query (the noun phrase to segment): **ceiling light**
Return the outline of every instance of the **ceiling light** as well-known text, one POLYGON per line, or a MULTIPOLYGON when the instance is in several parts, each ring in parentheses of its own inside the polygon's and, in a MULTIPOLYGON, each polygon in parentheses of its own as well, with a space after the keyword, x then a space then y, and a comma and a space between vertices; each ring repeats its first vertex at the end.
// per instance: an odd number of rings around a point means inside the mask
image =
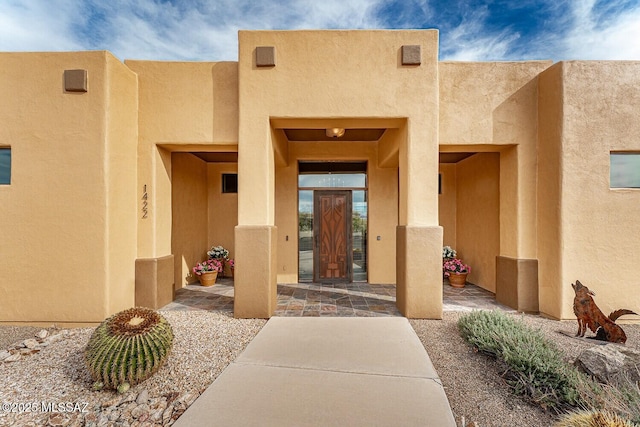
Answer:
POLYGON ((345 129, 343 128, 328 128, 327 127, 326 132, 327 137, 333 138, 337 138, 342 137, 345 133, 345 129))

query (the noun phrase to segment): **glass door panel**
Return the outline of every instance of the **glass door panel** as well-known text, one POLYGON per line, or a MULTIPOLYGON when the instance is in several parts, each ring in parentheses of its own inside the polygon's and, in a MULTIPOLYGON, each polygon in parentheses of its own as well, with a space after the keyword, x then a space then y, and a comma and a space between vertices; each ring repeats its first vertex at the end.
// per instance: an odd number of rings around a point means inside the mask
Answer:
POLYGON ((298 244, 299 252, 299 280, 304 281, 309 281, 313 280, 313 190, 300 190, 298 203, 299 217, 299 240, 298 244))
POLYGON ((352 235, 353 257, 353 281, 367 281, 367 221, 368 217, 367 202, 367 190, 352 190, 352 235))

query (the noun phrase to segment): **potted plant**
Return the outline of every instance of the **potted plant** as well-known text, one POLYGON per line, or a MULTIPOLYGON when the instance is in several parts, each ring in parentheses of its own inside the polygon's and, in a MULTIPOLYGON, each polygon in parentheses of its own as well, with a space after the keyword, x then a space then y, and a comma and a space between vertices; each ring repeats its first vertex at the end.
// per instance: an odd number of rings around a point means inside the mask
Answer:
POLYGON ((443 273, 445 277, 449 279, 449 284, 453 287, 461 288, 465 286, 467 276, 471 269, 470 266, 462 262, 462 260, 456 258, 452 258, 447 260, 443 262, 443 273))
POLYGON ((214 259, 219 260, 222 266, 221 276, 224 276, 224 270, 225 264, 229 258, 229 251, 219 244, 218 246, 212 246, 210 250, 206 252, 209 258, 210 259, 214 259))
POLYGON ((193 272, 198 278, 202 286, 213 286, 217 278, 218 273, 222 271, 222 264, 219 260, 215 259, 209 259, 202 262, 197 263, 195 267, 193 267, 193 272))
POLYGON ((457 258, 456 257, 457 253, 454 249, 449 246, 444 246, 443 248, 442 255, 443 261, 449 259, 457 258))

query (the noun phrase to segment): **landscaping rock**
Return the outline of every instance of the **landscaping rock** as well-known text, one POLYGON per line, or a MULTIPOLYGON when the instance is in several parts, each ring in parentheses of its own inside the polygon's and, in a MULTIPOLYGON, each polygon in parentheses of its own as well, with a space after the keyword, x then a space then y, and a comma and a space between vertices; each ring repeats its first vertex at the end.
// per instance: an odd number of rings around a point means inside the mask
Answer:
POLYGON ((37 340, 33 339, 28 339, 23 341, 24 347, 25 347, 29 349, 33 349, 37 347, 39 343, 38 342, 37 340))
POLYGON ((626 377, 635 382, 640 381, 640 351, 615 344, 608 344, 606 345, 593 347, 583 351, 577 358, 574 363, 579 369, 592 376, 601 382, 615 384, 626 377))
POLYGON ((149 399, 149 394, 147 389, 143 389, 139 394, 137 397, 136 402, 136 403, 140 404, 144 404, 148 403, 149 399))
POLYGON ((21 359, 21 354, 19 353, 14 353, 16 354, 12 354, 3 360, 7 363, 9 362, 12 362, 17 361, 21 359))

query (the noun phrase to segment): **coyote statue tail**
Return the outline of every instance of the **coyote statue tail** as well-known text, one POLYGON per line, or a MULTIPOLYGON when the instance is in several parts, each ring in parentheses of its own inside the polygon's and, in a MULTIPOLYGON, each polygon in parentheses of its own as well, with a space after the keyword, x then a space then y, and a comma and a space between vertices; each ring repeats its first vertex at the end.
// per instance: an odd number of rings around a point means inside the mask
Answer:
POLYGON ((625 343, 627 338, 621 327, 615 322, 620 316, 630 314, 636 314, 634 311, 623 309, 613 311, 607 318, 597 306, 592 298, 596 295, 591 291, 577 279, 575 284, 571 283, 575 293, 573 309, 578 321, 578 331, 576 336, 584 337, 587 327, 592 331, 596 333, 594 339, 616 343, 625 343))

